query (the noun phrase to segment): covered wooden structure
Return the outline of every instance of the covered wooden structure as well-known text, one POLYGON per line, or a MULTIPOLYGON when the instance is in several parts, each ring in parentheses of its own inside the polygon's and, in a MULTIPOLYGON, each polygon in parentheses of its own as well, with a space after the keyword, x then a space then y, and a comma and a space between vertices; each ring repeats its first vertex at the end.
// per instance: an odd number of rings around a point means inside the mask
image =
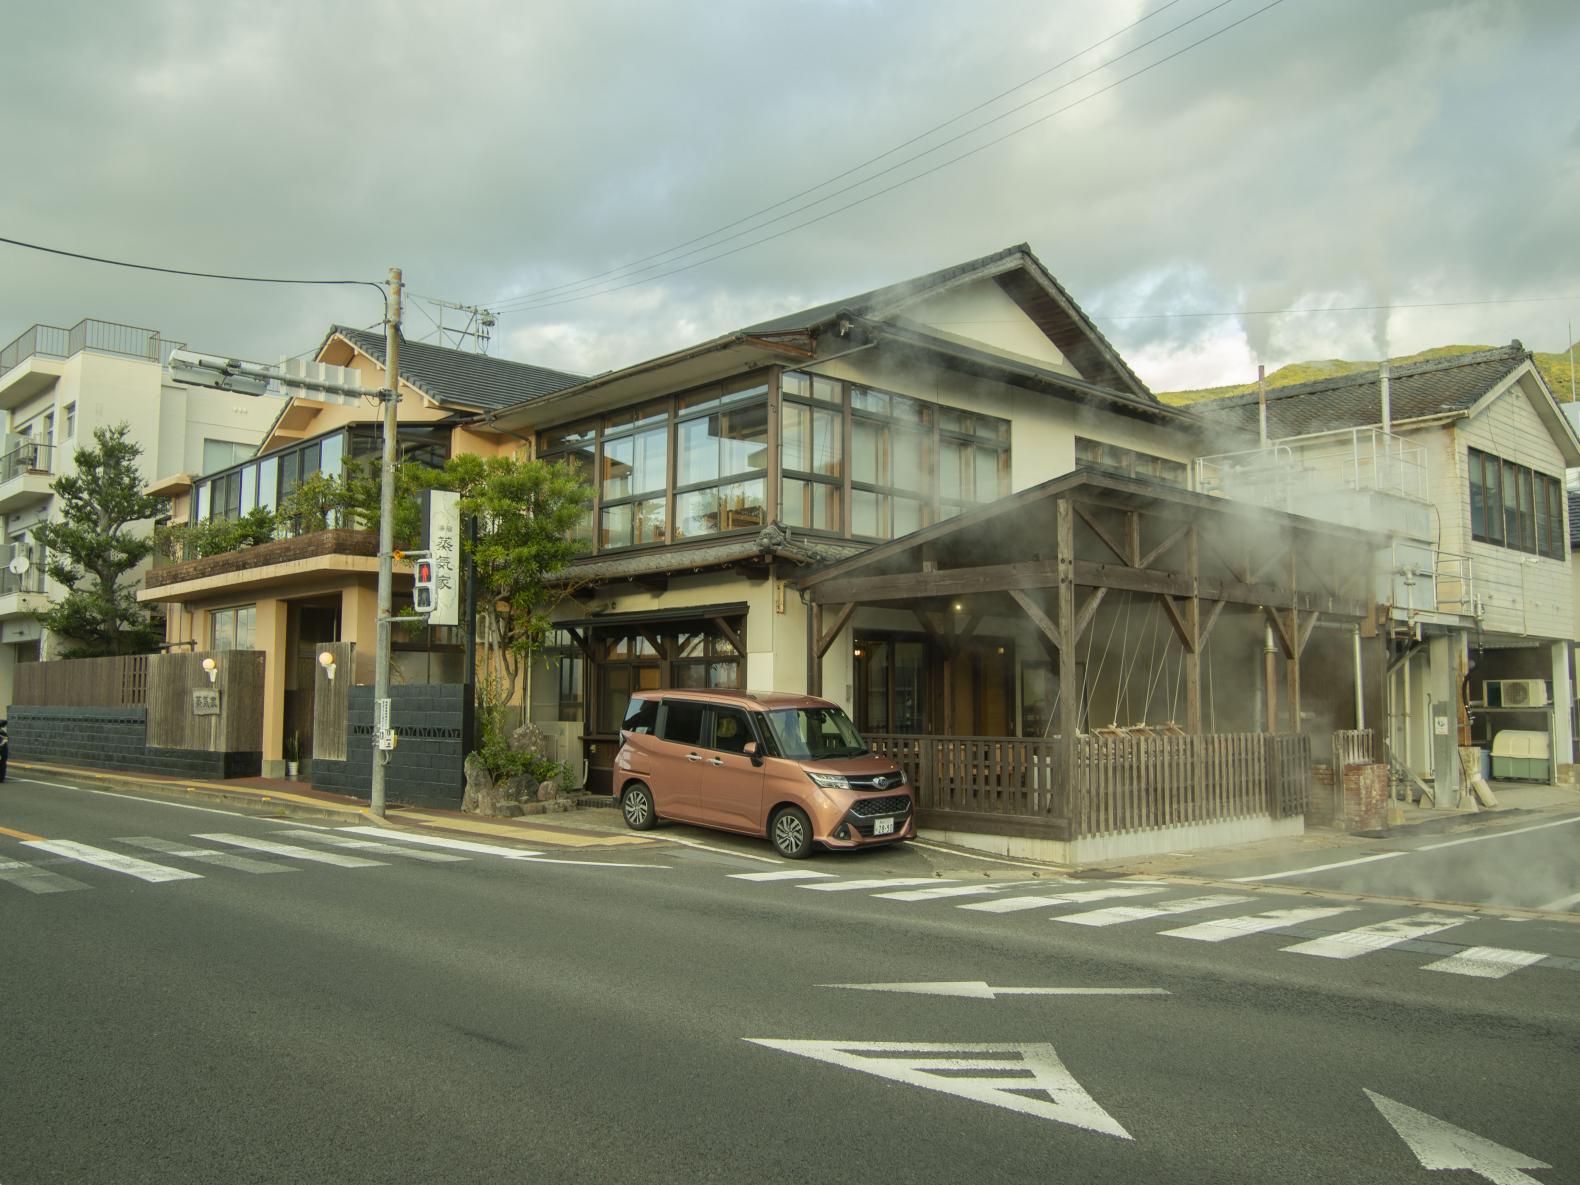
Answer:
POLYGON ((1343 626, 1342 650, 1347 659, 1354 639, 1375 633, 1374 558, 1387 541, 1379 534, 1149 482, 1080 470, 809 573, 798 582, 808 603, 808 688, 820 693, 826 656, 864 607, 908 611, 943 657, 942 680, 962 677, 949 658, 982 623, 1013 618, 1029 626, 1057 673, 1059 692, 1047 738, 955 737, 947 719, 929 735, 873 738, 906 762, 920 788, 924 822, 1064 839, 1257 815, 1286 816, 1304 810, 1310 734, 1326 736, 1358 696, 1375 696, 1356 643, 1338 694, 1326 675, 1318 706, 1303 700, 1302 664, 1319 623, 1343 626), (1090 717, 1093 699, 1115 701, 1124 665, 1104 679, 1088 670, 1094 625, 1120 594, 1158 606, 1178 648, 1183 717, 1156 728, 1093 727, 1090 717), (1240 643, 1229 670, 1216 664, 1216 695, 1232 685, 1237 727, 1225 730, 1204 715, 1203 655, 1214 635, 1232 621, 1240 643))

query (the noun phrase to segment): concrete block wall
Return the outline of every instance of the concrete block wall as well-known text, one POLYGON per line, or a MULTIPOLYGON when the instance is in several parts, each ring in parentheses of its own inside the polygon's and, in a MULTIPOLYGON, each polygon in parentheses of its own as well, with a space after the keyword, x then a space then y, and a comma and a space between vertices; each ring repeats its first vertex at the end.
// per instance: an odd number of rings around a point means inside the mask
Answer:
POLYGON ((210 780, 259 775, 261 767, 261 752, 214 752, 180 749, 154 748, 147 745, 147 709, 141 708, 15 706, 9 716, 10 756, 13 760, 52 763, 117 771, 210 780))
MULTIPOLYGON (((391 687, 391 724, 399 739, 386 771, 386 796, 391 803, 459 809, 464 793, 464 759, 472 744, 473 716, 471 688, 460 684, 418 684, 391 687)), ((349 690, 346 760, 313 760, 307 773, 316 789, 363 798, 369 796, 373 753, 373 686, 357 685, 349 690)))

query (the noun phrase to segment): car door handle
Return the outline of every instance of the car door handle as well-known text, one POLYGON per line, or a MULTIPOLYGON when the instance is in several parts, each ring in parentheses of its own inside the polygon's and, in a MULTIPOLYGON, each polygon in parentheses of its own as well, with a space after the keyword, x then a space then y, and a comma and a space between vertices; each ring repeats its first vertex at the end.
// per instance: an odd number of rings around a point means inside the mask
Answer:
POLYGON ((687 760, 690 762, 698 762, 702 760, 701 756, 695 753, 687 754, 687 760))
POLYGON ((717 766, 723 766, 722 758, 714 757, 708 760, 710 765, 717 766))

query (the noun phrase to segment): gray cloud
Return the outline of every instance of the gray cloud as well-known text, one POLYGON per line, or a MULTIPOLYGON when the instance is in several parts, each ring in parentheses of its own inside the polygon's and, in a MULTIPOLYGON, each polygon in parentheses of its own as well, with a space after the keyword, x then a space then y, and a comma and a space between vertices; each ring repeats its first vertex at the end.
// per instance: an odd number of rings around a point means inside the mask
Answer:
MULTIPOLYGON (((977 5, 822 1, 798 5, 671 3, 230 3, 137 1, 29 6, 7 17, 11 44, 28 47, 0 78, 9 180, 0 196, 0 233, 103 255, 204 269, 374 279, 398 262, 414 291, 477 303, 576 280, 705 232, 843 170, 1035 73, 1158 4, 987 0, 977 5)), ((1577 291, 1573 212, 1580 197, 1576 113, 1566 65, 1580 53, 1580 14, 1560 0, 1507 4, 1463 0, 1289 0, 1236 30, 967 161, 811 227, 703 266, 607 296, 506 315, 496 341, 511 355, 585 371, 622 364, 747 322, 1027 240, 1154 383, 1237 381, 1259 361, 1418 348, 1451 340, 1561 342, 1566 306, 1516 305, 1371 316, 1102 321, 1104 314, 1496 298, 1577 291)), ((147 325, 206 348, 270 357, 311 347, 332 319, 367 325, 380 314, 369 290, 247 288, 121 272, 0 248, 0 340, 35 322, 95 316, 147 325)), ((1125 71, 1261 5, 1238 0, 1115 70, 1125 71)), ((995 127, 1000 132, 1097 87, 1097 77, 995 127)), ((1141 27, 1153 33, 1210 5, 1183 0, 1141 27)), ((1028 96, 1071 76, 1069 69, 1027 89, 1028 96)))

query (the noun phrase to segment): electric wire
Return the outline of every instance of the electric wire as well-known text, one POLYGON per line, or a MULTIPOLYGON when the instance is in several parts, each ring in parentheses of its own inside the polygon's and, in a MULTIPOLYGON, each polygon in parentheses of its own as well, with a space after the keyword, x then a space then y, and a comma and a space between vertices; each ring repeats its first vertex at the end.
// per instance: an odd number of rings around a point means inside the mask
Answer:
POLYGON ((1271 0, 1267 4, 1219 29, 1198 39, 1087 94, 1005 133, 880 189, 798 223, 704 258, 639 279, 577 296, 528 304, 497 312, 523 312, 578 303, 681 273, 785 236, 869 202, 978 154, 1157 68, 1282 4, 1285 0, 1271 0))
MULTIPOLYGON (((988 107, 1101 47, 1172 7, 1181 0, 1168 0, 1159 7, 1101 39, 1007 89, 907 139, 880 153, 776 202, 678 244, 586 277, 519 293, 503 295, 487 303, 491 311, 499 311, 494 305, 506 306, 518 301, 562 295, 621 273, 628 273, 641 266, 717 236, 827 187, 867 168, 988 107)), ((869 178, 817 200, 823 201, 873 179, 869 178)), ((1109 65, 1153 42, 1149 41, 1103 64, 1109 65)), ((1224 5, 1219 4, 1190 19, 1195 20, 1224 5)), ((1057 91, 1050 91, 1030 101, 1034 103, 1057 91)), ((1002 118, 1022 108, 1017 107, 994 118, 1002 118)), ((926 151, 931 152, 953 141, 945 141, 926 151)), ((1169 34, 1183 28, 1182 24, 1174 27, 1169 34)), ((984 122, 972 131, 988 125, 984 122)))

